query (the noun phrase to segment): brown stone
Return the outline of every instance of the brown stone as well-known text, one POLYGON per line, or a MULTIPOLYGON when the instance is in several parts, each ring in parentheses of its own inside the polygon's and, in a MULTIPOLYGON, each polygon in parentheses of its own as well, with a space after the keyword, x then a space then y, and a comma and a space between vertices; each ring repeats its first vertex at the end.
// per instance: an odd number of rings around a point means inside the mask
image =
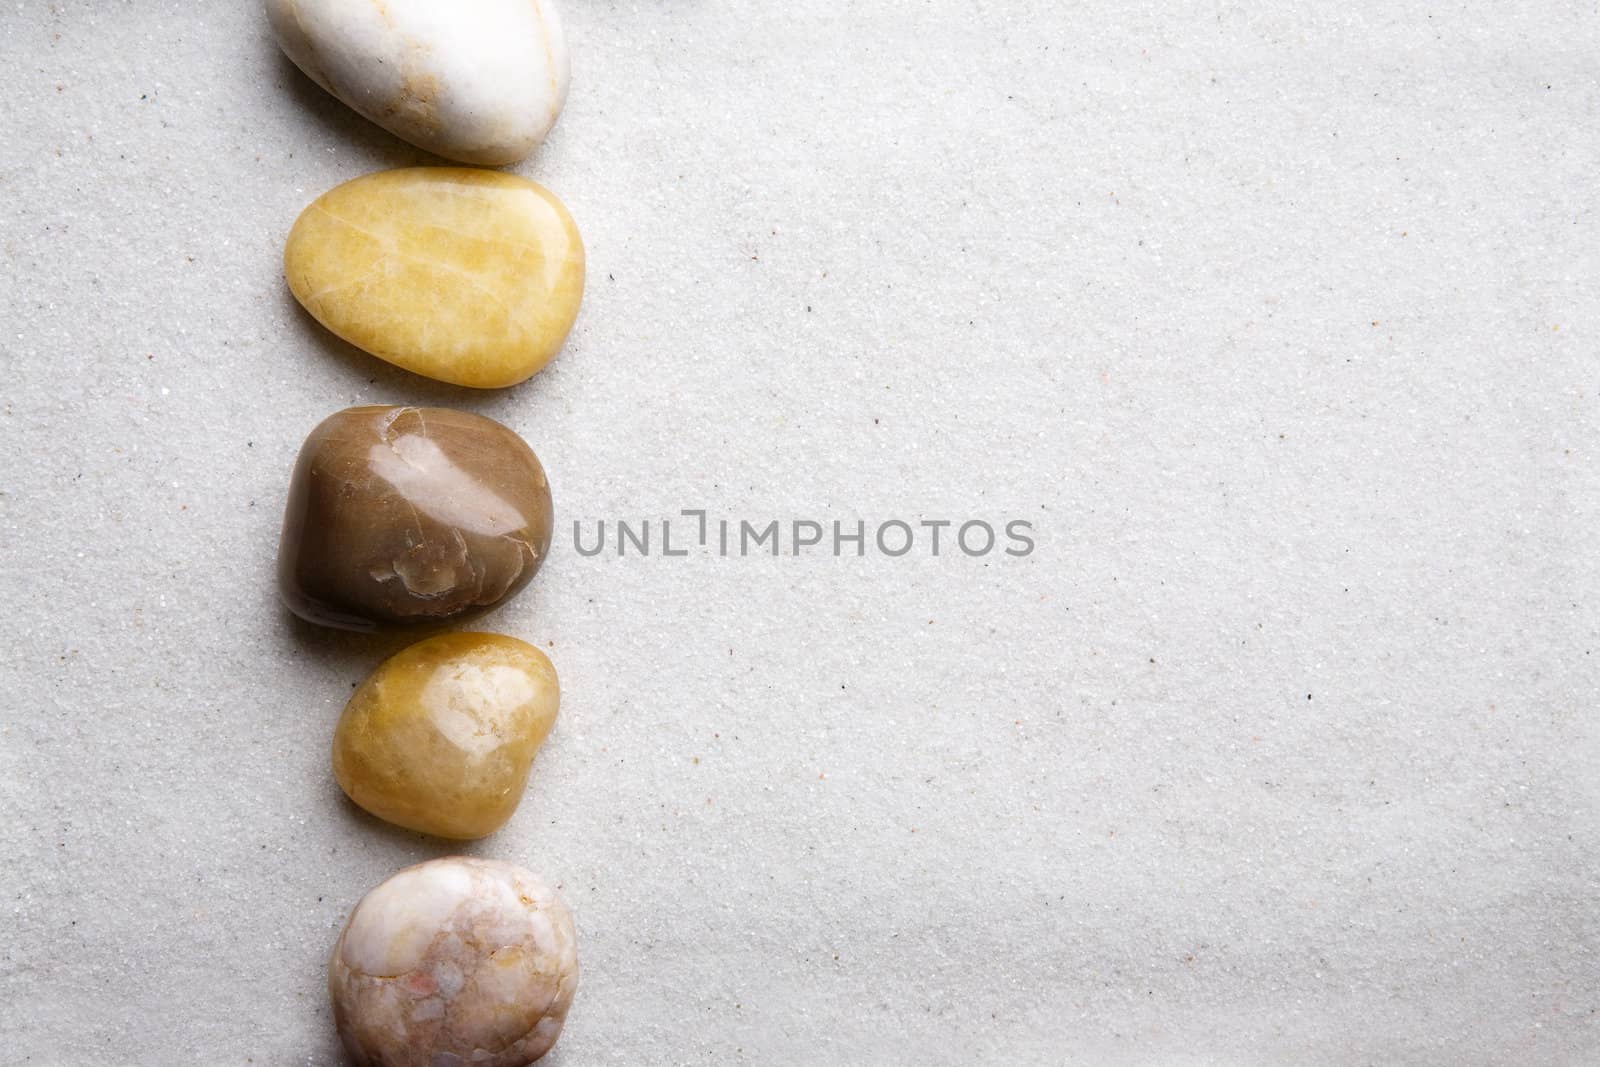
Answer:
POLYGON ((314 429, 301 449, 289 492, 279 556, 280 592, 289 609, 313 623, 355 630, 442 624, 471 618, 496 606, 526 586, 548 553, 552 531, 552 505, 547 479, 535 454, 517 434, 491 419, 453 409, 368 406, 339 411, 314 429))

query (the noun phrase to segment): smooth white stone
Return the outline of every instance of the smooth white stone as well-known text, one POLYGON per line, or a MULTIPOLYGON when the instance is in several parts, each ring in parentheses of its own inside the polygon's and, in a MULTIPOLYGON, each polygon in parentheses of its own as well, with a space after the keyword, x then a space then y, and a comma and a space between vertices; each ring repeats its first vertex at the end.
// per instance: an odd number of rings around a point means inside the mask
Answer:
POLYGON ((520 161, 544 140, 565 102, 569 77, 568 52, 554 0, 266 0, 267 14, 282 49, 303 72, 357 112, 400 137, 435 154, 468 163, 495 166, 520 161))

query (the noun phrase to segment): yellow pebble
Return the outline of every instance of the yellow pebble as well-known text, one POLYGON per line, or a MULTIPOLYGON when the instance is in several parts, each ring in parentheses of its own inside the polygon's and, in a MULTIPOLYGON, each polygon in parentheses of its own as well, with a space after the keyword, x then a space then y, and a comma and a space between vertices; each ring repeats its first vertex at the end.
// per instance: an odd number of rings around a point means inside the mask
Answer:
POLYGON ((340 786, 354 802, 378 817, 407 828, 447 838, 470 839, 491 834, 508 820, 519 803, 535 753, 553 726, 559 707, 559 684, 552 664, 543 652, 516 638, 488 633, 448 633, 417 642, 381 664, 351 697, 337 726, 333 747, 333 771, 340 786))
POLYGON ((578 313, 584 285, 585 255, 576 225, 560 201, 546 188, 517 175, 477 169, 420 167, 369 174, 334 188, 308 206, 291 229, 284 256, 286 280, 298 301, 324 326, 355 346, 407 370, 452 384, 482 388, 508 387, 536 373, 558 353, 578 313))

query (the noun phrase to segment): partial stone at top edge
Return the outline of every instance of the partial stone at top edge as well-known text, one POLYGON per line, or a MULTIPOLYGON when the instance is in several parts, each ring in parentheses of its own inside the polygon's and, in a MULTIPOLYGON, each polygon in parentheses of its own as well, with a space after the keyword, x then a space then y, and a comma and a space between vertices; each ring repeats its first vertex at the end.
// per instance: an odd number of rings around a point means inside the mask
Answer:
POLYGON ((406 141, 453 161, 499 167, 523 159, 542 143, 564 107, 569 81, 569 59, 555 0, 268 0, 265 10, 282 50, 303 72, 352 109, 406 141))

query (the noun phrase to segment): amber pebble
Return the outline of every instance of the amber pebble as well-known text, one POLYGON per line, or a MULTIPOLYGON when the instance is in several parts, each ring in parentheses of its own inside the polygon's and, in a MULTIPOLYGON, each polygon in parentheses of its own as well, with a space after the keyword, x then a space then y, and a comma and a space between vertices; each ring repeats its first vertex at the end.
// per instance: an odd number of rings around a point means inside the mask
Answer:
POLYGON ((459 168, 410 168, 366 175, 334 188, 308 206, 291 229, 284 255, 285 274, 292 293, 319 322, 350 343, 382 359, 422 375, 462 386, 494 388, 518 383, 542 368, 560 349, 576 317, 584 288, 585 254, 575 223, 557 197, 539 184, 510 173, 459 168))
POLYGON ((447 838, 468 839, 491 834, 509 819, 520 801, 534 755, 552 727, 559 708, 559 686, 553 666, 542 652, 521 640, 491 633, 448 633, 416 643, 381 664, 351 698, 337 727, 333 748, 333 772, 342 789, 357 804, 378 817, 407 828, 447 838))
POLYGON ((387 626, 433 625, 467 619, 496 606, 525 586, 546 558, 552 535, 552 505, 547 478, 535 454, 517 434, 491 419, 453 409, 368 406, 339 411, 316 427, 302 447, 289 491, 279 555, 279 590, 289 609, 311 622, 364 632, 387 626))

